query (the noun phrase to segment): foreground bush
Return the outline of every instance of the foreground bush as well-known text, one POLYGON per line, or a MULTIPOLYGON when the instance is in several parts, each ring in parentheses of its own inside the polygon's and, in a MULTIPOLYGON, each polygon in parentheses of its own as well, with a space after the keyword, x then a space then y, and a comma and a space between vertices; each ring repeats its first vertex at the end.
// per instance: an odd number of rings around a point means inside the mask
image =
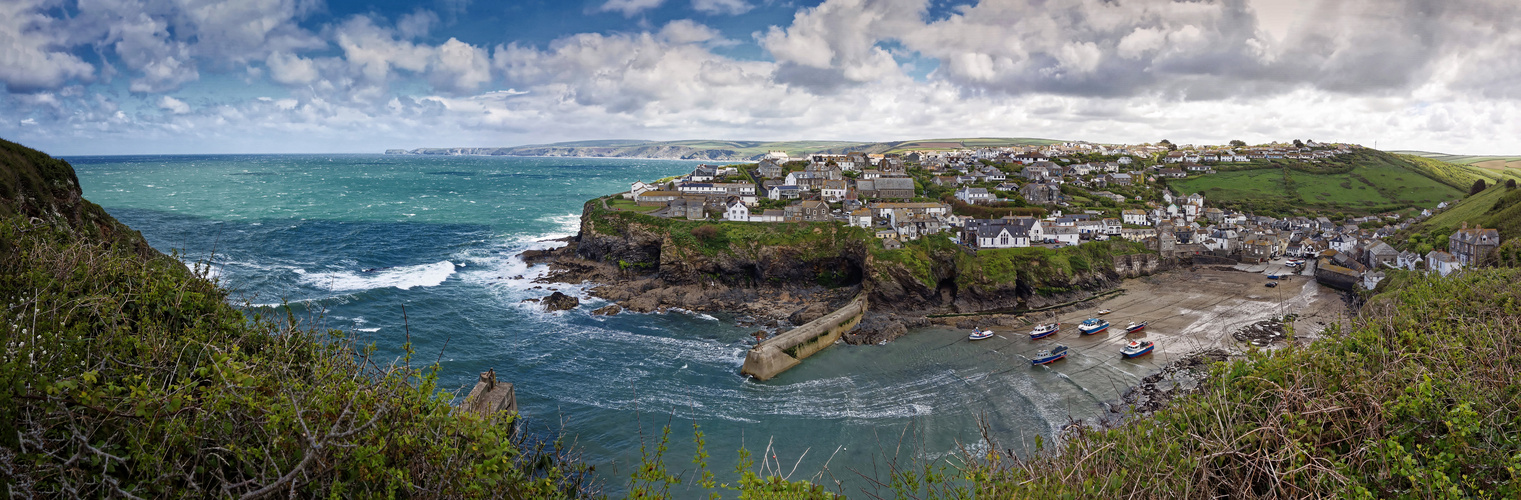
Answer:
POLYGON ((17 217, 0 220, 0 437, 0 469, 10 496, 67 497, 255 497, 268 496, 566 497, 586 493, 585 472, 552 446, 526 447, 512 438, 508 416, 483 417, 455 410, 450 393, 438 391, 433 371, 410 368, 408 359, 375 359, 373 348, 358 348, 340 332, 300 328, 293 318, 249 318, 226 303, 225 291, 167 259, 145 258, 135 250, 78 235, 69 223, 17 217))
POLYGON ((1344 496, 1366 498, 1516 498, 1521 495, 1521 297, 1521 270, 1470 271, 1450 278, 1401 275, 1385 294, 1374 297, 1351 332, 1332 331, 1312 345, 1251 354, 1246 360, 1215 365, 1200 394, 1177 401, 1151 418, 1136 419, 1117 429, 1075 431, 1057 453, 1019 462, 997 451, 971 459, 964 478, 977 485, 978 497, 1232 498, 1344 496))

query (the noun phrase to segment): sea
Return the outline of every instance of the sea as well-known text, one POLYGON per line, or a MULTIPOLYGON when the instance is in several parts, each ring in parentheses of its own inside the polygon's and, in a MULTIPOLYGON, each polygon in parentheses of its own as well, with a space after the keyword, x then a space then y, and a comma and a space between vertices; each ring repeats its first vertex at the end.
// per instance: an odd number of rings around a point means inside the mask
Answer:
POLYGON ((231 292, 233 305, 266 315, 291 313, 311 325, 345 330, 395 360, 409 338, 415 348, 414 364, 437 364, 446 397, 461 399, 488 368, 515 386, 526 434, 559 437, 578 452, 610 495, 625 491, 644 451, 653 453, 665 427, 670 427, 667 469, 689 479, 671 490, 676 497, 699 496, 691 484, 694 424, 703 431, 710 469, 731 483, 741 447, 751 452, 758 472, 817 482, 845 495, 884 494, 889 471, 930 464, 955 469, 964 453, 985 454, 991 437, 1001 448, 1028 454, 1038 440, 1047 443, 1070 421, 1096 418, 1129 386, 1156 369, 1149 362, 1123 363, 1075 354, 1058 365, 1032 367, 1027 359, 1039 348, 1017 331, 974 343, 955 329, 923 329, 884 345, 830 347, 772 380, 761 382, 739 375, 751 330, 738 328, 729 315, 678 311, 603 317, 588 312, 607 303, 585 294, 588 285, 534 283, 548 269, 523 263, 520 252, 562 245, 552 240, 576 234, 582 203, 597 196, 624 191, 635 179, 648 181, 690 171, 698 163, 670 160, 379 155, 173 156, 66 157, 77 171, 86 197, 143 235, 156 248, 190 263, 210 263, 210 274, 231 292), (579 309, 548 313, 523 300, 546 296, 556 290, 582 298, 579 309))

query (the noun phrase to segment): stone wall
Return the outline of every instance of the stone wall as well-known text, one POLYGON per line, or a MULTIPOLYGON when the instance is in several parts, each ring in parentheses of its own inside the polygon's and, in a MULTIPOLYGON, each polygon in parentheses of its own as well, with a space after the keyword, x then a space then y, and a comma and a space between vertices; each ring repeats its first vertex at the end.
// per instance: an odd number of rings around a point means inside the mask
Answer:
POLYGON ((843 307, 808 323, 764 341, 748 352, 741 372, 763 381, 768 380, 800 363, 804 359, 833 344, 842 334, 856 327, 867 309, 866 294, 861 294, 843 307))

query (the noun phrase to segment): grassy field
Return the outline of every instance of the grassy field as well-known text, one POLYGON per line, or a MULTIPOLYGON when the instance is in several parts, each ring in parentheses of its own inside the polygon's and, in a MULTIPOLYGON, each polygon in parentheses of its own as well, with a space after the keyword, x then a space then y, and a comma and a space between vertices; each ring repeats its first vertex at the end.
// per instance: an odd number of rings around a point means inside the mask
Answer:
POLYGON ((1428 164, 1377 152, 1360 152, 1355 154, 1340 172, 1314 173, 1288 168, 1270 168, 1255 170, 1229 171, 1170 182, 1174 190, 1186 194, 1200 192, 1210 200, 1232 208, 1286 213, 1304 209, 1354 212, 1382 212, 1414 207, 1431 208, 1442 202, 1460 198, 1464 192, 1457 186, 1466 186, 1478 177, 1467 168, 1437 168, 1446 165, 1435 161, 1428 164))
POLYGON ((616 199, 608 201, 609 207, 618 210, 638 212, 650 212, 662 208, 658 206, 640 206, 634 201, 622 199, 616 199))
POLYGON ((1455 164, 1472 166, 1517 176, 1521 176, 1521 156, 1492 156, 1470 155, 1457 155, 1417 151, 1399 151, 1393 153, 1420 157, 1455 164))
POLYGON ((1502 241, 1521 237, 1521 189, 1511 189, 1501 184, 1497 184, 1478 194, 1469 197, 1443 211, 1395 236, 1391 241, 1398 247, 1420 252, 1446 248, 1447 238, 1465 223, 1471 227, 1495 228, 1499 230, 1502 241))

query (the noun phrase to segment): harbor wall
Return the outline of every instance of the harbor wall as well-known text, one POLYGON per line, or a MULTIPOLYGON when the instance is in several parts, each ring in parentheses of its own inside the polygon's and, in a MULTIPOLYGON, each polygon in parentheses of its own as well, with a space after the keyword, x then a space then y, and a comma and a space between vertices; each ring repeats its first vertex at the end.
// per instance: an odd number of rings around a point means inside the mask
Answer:
POLYGON ((761 342, 748 352, 741 372, 763 381, 768 380, 785 371, 800 364, 802 360, 833 344, 844 333, 856 327, 860 322, 868 306, 865 293, 859 295, 845 306, 808 323, 761 342))

